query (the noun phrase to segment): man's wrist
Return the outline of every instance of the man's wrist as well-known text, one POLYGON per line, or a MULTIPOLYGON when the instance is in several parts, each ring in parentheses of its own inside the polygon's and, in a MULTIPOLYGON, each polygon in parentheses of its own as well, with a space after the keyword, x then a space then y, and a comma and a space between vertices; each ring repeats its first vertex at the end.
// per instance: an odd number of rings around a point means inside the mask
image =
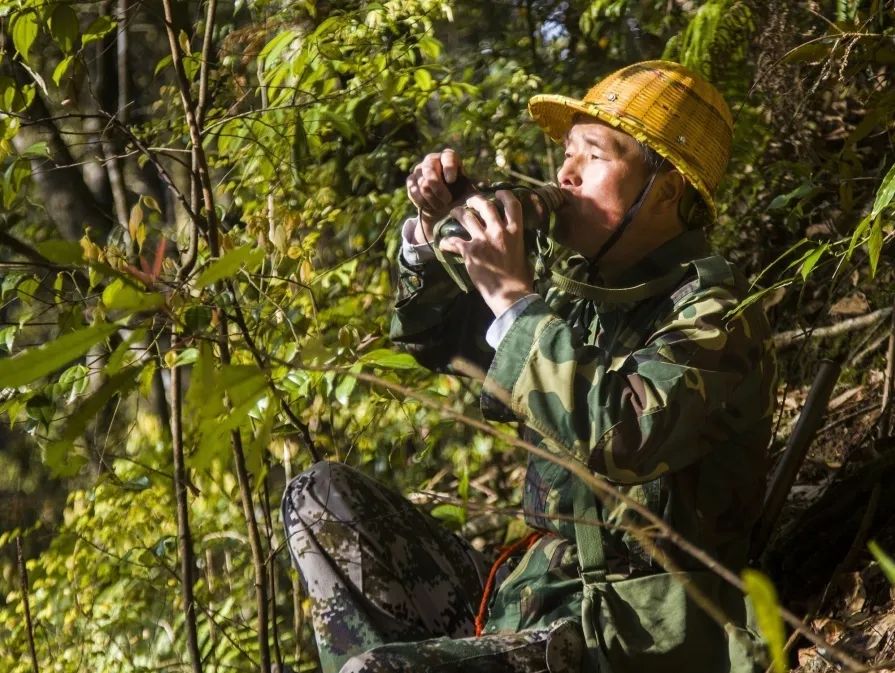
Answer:
POLYGON ((505 289, 498 293, 483 298, 495 316, 499 316, 521 299, 526 296, 534 293, 530 286, 519 285, 518 287, 505 289))

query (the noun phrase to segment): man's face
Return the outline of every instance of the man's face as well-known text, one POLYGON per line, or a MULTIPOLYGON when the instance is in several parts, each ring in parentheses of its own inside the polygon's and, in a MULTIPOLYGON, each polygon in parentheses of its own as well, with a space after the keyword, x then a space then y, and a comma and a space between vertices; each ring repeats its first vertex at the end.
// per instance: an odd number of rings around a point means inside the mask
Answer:
POLYGON ((594 256, 619 224, 623 216, 637 197, 647 177, 647 169, 638 143, 630 136, 592 118, 584 118, 572 126, 565 138, 565 159, 557 175, 557 180, 567 196, 567 205, 558 212, 554 236, 558 242, 586 256, 594 256))

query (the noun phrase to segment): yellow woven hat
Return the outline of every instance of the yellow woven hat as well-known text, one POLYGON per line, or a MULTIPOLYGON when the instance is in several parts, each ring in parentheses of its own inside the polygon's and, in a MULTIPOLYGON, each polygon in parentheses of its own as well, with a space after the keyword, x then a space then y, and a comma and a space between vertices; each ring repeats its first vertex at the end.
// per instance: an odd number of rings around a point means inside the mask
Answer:
POLYGON ((700 76, 679 64, 666 61, 646 61, 623 68, 607 76, 590 89, 582 100, 556 95, 537 95, 530 100, 528 108, 533 118, 554 140, 562 142, 578 113, 592 116, 621 130, 648 146, 672 163, 676 169, 688 179, 704 199, 714 219, 717 213, 713 194, 725 171, 729 159, 733 128, 732 114, 719 91, 700 76))

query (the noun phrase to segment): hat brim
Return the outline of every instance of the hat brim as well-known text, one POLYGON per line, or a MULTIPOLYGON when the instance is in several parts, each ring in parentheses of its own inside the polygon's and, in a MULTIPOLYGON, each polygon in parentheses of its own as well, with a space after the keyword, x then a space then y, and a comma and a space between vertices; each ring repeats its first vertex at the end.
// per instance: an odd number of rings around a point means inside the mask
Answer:
POLYGON ((670 162, 694 187, 706 203, 713 220, 717 218, 717 210, 713 196, 702 178, 679 159, 679 153, 662 140, 647 135, 635 120, 619 116, 595 103, 590 103, 561 95, 541 94, 532 97, 529 102, 528 109, 535 122, 556 142, 563 142, 577 115, 584 115, 595 118, 631 136, 654 150, 670 162))

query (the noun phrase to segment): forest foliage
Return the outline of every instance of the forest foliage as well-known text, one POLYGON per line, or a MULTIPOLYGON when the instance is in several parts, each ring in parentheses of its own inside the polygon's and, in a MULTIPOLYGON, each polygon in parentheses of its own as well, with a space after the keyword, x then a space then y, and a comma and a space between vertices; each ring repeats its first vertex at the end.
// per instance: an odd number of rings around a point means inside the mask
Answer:
MULTIPOLYGON (((601 75, 639 59, 672 58, 701 71, 726 94, 736 121, 734 157, 721 191, 713 242, 755 280, 753 300, 765 303, 777 331, 804 330, 891 308, 893 279, 895 3, 890 0, 535 0, 231 1, 181 2, 2 0, 0 8, 0 581, 0 668, 11 672, 42 671, 227 670, 278 664, 305 671, 316 667, 304 599, 284 545, 277 505, 286 480, 319 458, 349 462, 409 493, 447 496, 429 508, 450 525, 495 543, 506 536, 524 462, 517 449, 467 427, 401 389, 421 391, 447 409, 477 417, 477 384, 428 373, 386 341, 392 293, 391 270, 409 208, 403 180, 425 153, 450 145, 461 152, 467 174, 489 180, 551 180, 560 154, 526 116, 525 103, 535 93, 581 94, 601 75), (27 559, 28 592, 22 592, 16 546, 27 559)), ((799 385, 811 376, 819 351, 844 360, 850 380, 865 380, 882 367, 881 332, 870 330, 862 340, 840 338, 804 347, 799 358, 782 359, 788 384, 799 385)))

